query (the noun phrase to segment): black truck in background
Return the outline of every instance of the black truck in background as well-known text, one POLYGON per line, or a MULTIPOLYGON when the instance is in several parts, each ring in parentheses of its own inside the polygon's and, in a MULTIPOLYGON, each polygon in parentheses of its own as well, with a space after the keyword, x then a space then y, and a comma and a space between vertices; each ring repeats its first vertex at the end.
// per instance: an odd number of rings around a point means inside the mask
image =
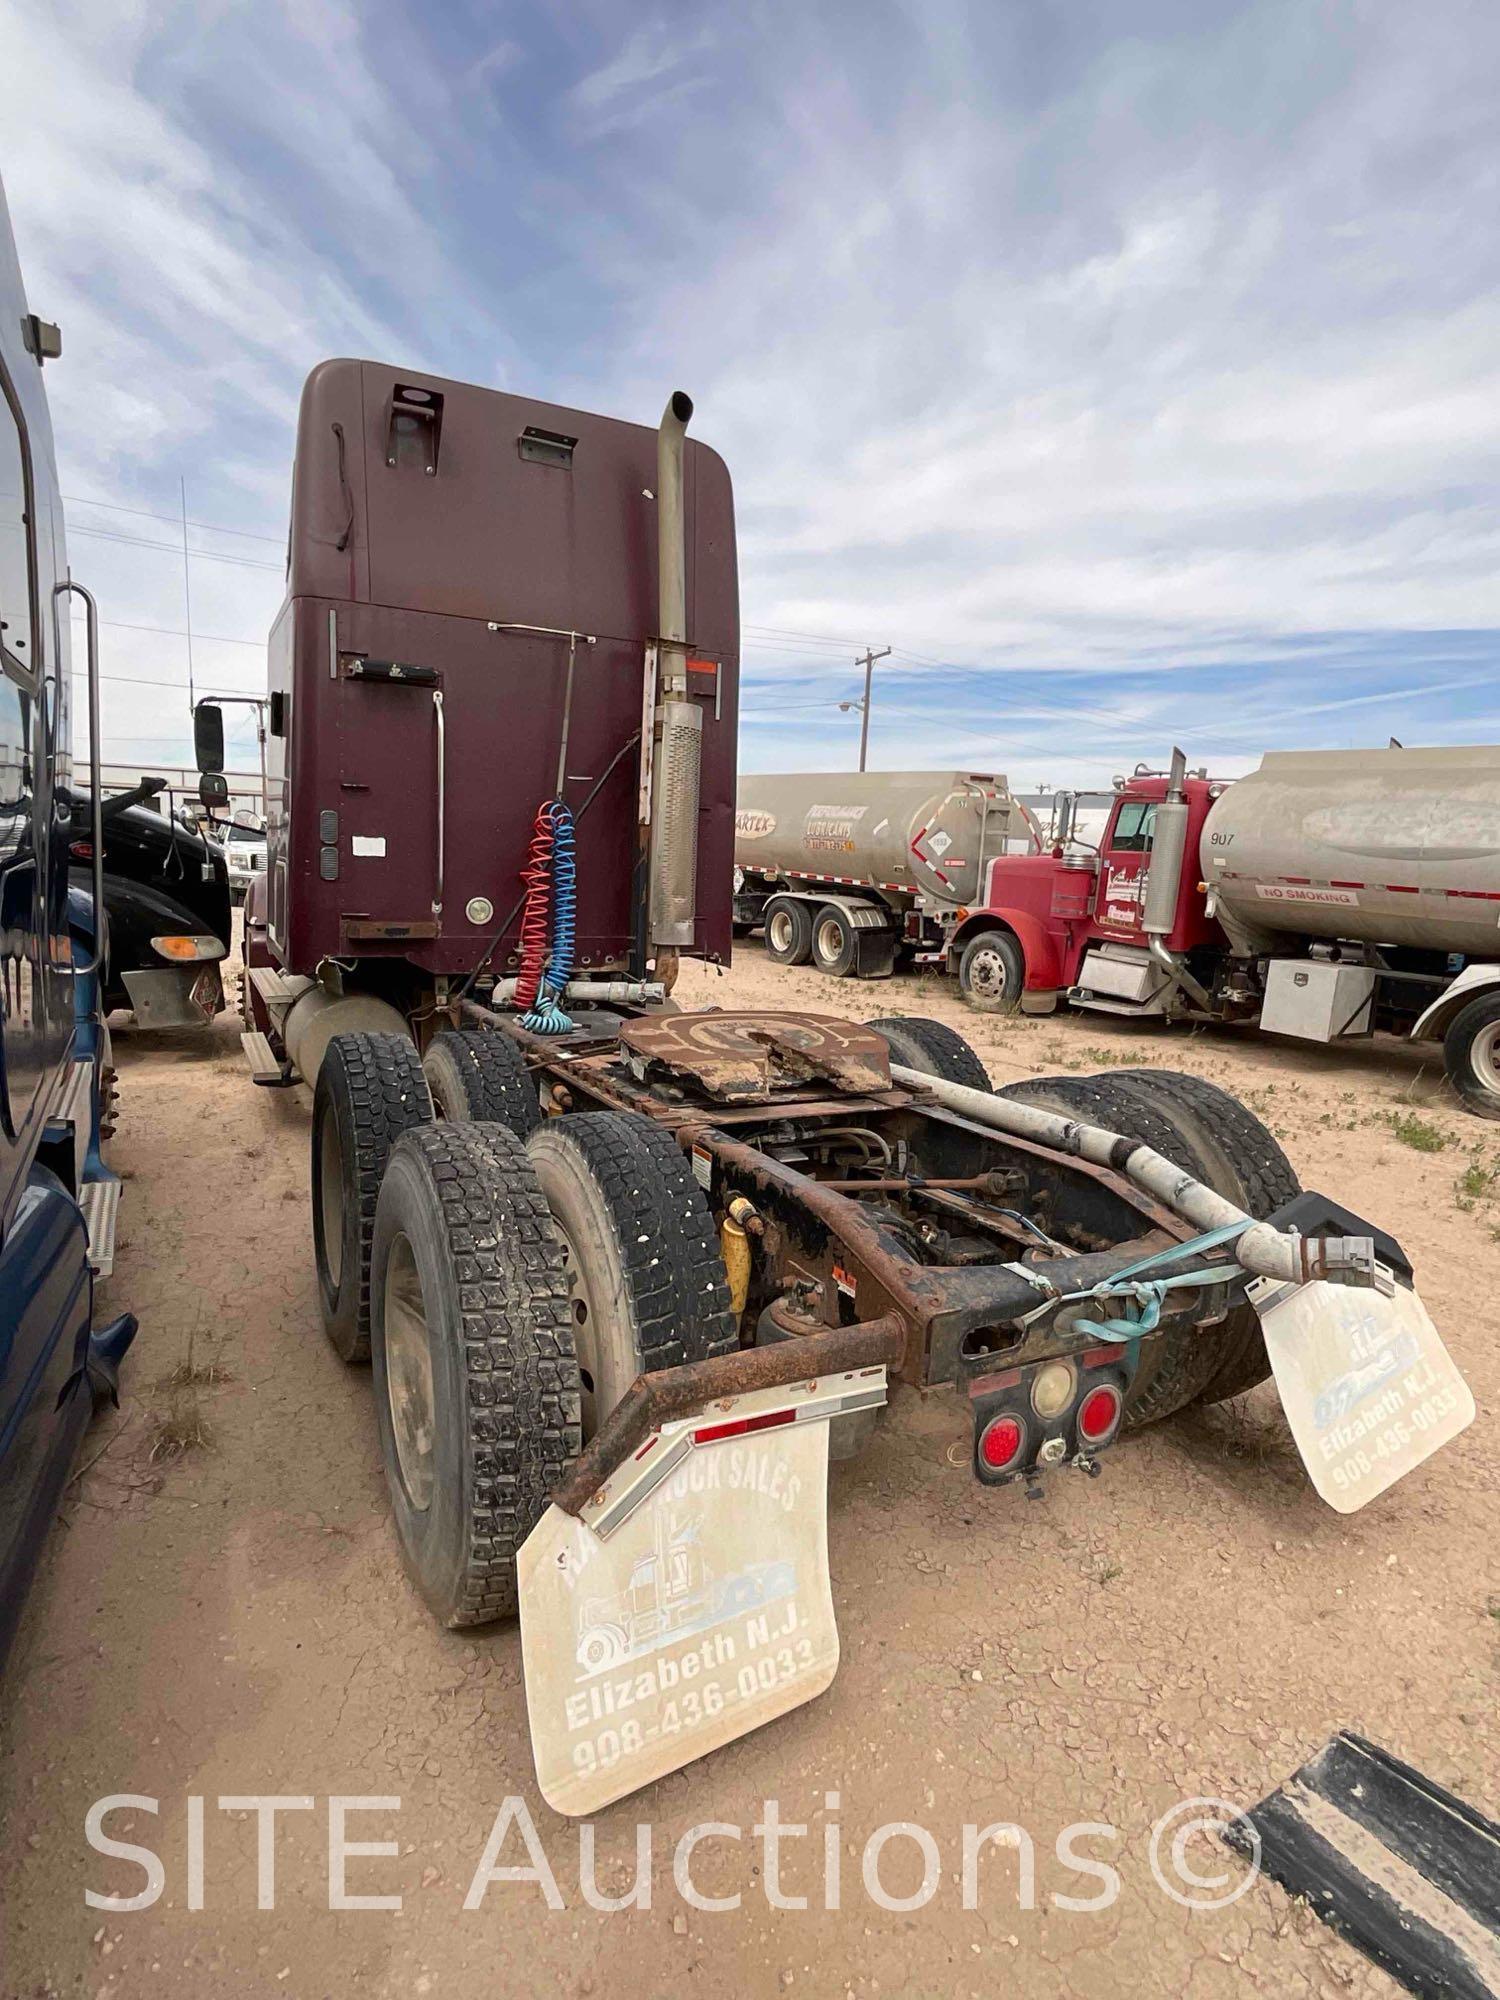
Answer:
MULTIPOLYGON (((231 942, 231 899, 224 852, 172 813, 152 804, 168 789, 163 779, 144 776, 136 786, 103 799, 101 810, 107 943, 102 974, 104 1010, 131 1009, 142 1028, 200 1027, 212 1021, 225 1004, 221 968, 231 942)), ((72 879, 85 887, 93 861, 91 795, 80 791, 74 798, 69 852, 72 879)))

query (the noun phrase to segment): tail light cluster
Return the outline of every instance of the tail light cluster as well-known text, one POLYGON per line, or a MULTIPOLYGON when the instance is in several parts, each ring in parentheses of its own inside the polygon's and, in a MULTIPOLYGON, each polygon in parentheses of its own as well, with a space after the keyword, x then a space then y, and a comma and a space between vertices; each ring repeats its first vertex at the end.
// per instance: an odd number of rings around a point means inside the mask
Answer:
POLYGON ((1073 1462, 1089 1463, 1095 1454, 1112 1443, 1119 1432, 1129 1380, 1128 1360, 1118 1347, 1105 1347, 1072 1358, 1047 1361, 978 1379, 969 1386, 974 1420, 974 1474, 983 1483, 999 1485, 1041 1469, 1073 1462))

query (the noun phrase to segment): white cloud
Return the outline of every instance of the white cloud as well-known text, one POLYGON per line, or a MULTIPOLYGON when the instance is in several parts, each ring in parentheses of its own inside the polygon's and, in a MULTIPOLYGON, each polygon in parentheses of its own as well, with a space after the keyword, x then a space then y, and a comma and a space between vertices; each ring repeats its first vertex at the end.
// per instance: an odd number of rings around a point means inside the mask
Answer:
MULTIPOLYGON (((65 323, 66 362, 49 376, 69 489, 159 505, 185 468, 196 512, 280 531, 294 396, 311 359, 355 347, 652 421, 667 386, 686 386, 736 478, 748 657, 746 756, 761 763, 852 746, 853 646, 777 636, 820 632, 899 647, 909 663, 882 682, 875 746, 943 763, 1018 742, 1039 763, 1133 761, 1186 721, 1248 751, 1316 729, 1483 728, 1477 656, 1441 635, 1495 629, 1500 549, 1500 254, 1490 223, 1500 191, 1500 25, 1478 10, 1308 9, 1299 0, 1133 11, 1128 37, 1095 8, 876 4, 854 16, 781 3, 686 17, 591 0, 478 30, 470 59, 435 45, 400 7, 43 8, 39 0, 0 0, 0 35, 25 89, 8 99, 4 162, 34 304, 65 323), (1333 661, 1353 684, 1308 691, 1333 661)), ((88 543, 125 620, 180 623, 180 577, 160 554, 88 543)), ((204 629, 255 630, 280 591, 275 574, 204 569, 204 629)), ((122 670, 142 671, 148 642, 112 635, 122 670)), ((124 696, 116 728, 146 729, 144 697, 124 696)))

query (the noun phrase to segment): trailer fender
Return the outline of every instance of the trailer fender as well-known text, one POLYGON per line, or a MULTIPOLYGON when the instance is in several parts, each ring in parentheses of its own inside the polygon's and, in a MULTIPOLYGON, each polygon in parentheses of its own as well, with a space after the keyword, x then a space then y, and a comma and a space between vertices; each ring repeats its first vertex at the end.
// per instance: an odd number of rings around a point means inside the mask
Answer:
POLYGON ((1027 991, 1053 991, 1066 984, 1058 942, 1034 914, 1017 909, 990 908, 974 913, 955 929, 948 946, 949 965, 954 966, 968 941, 983 930, 1009 930, 1021 946, 1025 962, 1025 987, 1027 991))
POLYGON ((1482 991, 1500 989, 1500 963, 1474 963, 1466 966, 1435 1001, 1420 1016, 1410 1032, 1410 1040, 1441 1040, 1460 1008, 1482 991))
POLYGON ((890 906, 872 892, 869 896, 852 895, 818 890, 793 889, 777 890, 779 896, 815 907, 832 906, 848 918, 857 930, 888 930, 895 927, 896 917, 890 906))

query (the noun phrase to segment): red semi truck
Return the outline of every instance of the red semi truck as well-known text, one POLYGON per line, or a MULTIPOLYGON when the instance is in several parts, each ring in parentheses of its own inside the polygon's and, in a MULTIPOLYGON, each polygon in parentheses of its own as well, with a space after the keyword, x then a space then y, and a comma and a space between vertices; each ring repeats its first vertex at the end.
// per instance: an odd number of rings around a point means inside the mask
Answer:
MULTIPOLYGON (((995 857, 986 877, 984 907, 968 914, 955 932, 949 951, 967 1000, 982 1012, 1050 1012, 1060 997, 1118 1012, 1162 1013, 1159 1000, 1168 978, 1152 951, 1144 904, 1158 813, 1175 789, 1172 775, 1139 770, 1120 786, 1098 849, 1068 838, 1033 854, 995 857)), ((1194 870, 1182 870, 1166 911, 1168 948, 1187 964, 1221 938, 1194 870)), ((1175 788, 1186 810, 1187 842, 1194 852, 1209 810, 1225 786, 1202 773, 1180 773, 1175 788)))
POLYGON ((1098 848, 1068 839, 1033 855, 997 855, 986 873, 985 902, 958 925, 948 952, 969 1002, 983 1011, 1049 1011, 1063 997, 1076 1007, 1122 1015, 1252 1023, 1268 1031, 1323 1042, 1389 1030, 1442 1044, 1447 1076, 1471 1110, 1500 1118, 1500 749, 1485 745, 1412 750, 1393 745, 1384 751, 1270 752, 1255 773, 1232 783, 1187 770, 1180 750, 1166 773, 1139 769, 1120 784, 1098 848))

